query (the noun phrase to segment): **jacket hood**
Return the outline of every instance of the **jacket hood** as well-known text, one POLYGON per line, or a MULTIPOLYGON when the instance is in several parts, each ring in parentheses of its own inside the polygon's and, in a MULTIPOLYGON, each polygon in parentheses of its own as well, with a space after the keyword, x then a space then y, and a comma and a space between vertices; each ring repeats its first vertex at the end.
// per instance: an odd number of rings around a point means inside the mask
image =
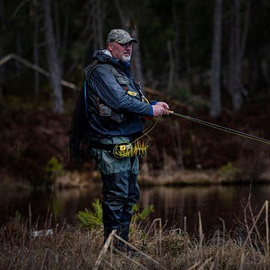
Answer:
POLYGON ((85 76, 88 77, 91 72, 92 68, 98 63, 109 63, 115 66, 116 64, 117 66, 117 61, 111 56, 109 51, 105 50, 96 50, 93 55, 94 62, 85 68, 84 69, 85 76))
POLYGON ((114 65, 117 65, 118 63, 118 61, 112 57, 109 51, 107 50, 96 50, 93 55, 93 59, 99 62, 104 63, 108 63, 108 62, 114 65))

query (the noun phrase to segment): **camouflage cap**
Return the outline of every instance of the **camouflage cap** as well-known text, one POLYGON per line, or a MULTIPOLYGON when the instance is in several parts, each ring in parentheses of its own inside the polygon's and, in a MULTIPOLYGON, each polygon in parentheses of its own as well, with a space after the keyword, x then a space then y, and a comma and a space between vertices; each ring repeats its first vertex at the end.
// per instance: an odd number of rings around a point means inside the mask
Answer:
POLYGON ((114 41, 120 44, 124 44, 132 41, 133 42, 138 43, 138 41, 134 38, 132 38, 128 32, 122 29, 112 29, 108 35, 107 39, 107 43, 111 42, 115 42, 114 41))

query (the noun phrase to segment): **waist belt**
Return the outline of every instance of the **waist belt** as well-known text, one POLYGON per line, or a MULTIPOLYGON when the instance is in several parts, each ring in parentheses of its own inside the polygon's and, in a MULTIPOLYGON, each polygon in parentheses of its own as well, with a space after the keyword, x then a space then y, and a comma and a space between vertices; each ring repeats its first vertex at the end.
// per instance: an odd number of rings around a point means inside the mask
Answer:
POLYGON ((104 144, 99 142, 91 141, 89 143, 89 147, 91 148, 95 148, 103 150, 108 151, 108 153, 112 154, 117 158, 122 158, 136 156, 142 156, 146 155, 147 150, 149 146, 148 144, 142 143, 138 141, 134 142, 121 143, 115 144, 104 144))
POLYGON ((122 150, 126 150, 127 147, 131 147, 129 146, 133 143, 126 143, 110 144, 104 144, 99 142, 91 141, 89 143, 89 147, 91 148, 95 148, 108 151, 113 152, 114 148, 115 150, 115 146, 116 146, 122 150))

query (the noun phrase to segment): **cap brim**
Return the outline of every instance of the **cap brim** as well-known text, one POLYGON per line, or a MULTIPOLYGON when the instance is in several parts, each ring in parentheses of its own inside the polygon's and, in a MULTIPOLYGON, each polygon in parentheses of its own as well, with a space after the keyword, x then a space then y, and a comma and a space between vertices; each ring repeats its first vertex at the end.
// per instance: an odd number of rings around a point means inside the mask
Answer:
POLYGON ((139 43, 138 42, 138 40, 134 38, 131 38, 126 40, 120 41, 115 41, 120 44, 125 44, 129 42, 139 43))

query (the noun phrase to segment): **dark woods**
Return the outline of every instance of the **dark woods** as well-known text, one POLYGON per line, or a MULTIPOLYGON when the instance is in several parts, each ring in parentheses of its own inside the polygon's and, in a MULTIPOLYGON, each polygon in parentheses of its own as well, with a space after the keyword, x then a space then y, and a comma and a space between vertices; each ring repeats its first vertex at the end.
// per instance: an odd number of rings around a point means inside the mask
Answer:
MULTIPOLYGON (((50 0, 8 1, 0 0, 0 74, 1 140, 7 143, 1 145, 1 174, 14 173, 28 179, 30 175, 44 177, 44 169, 48 174, 60 164, 65 164, 68 159, 68 132, 77 94, 77 89, 82 88, 83 76, 82 68, 91 62, 94 49, 105 48, 106 35, 113 28, 125 28, 140 41, 134 48, 132 66, 135 76, 148 90, 150 97, 166 96, 173 110, 189 114, 266 138, 270 138, 270 130, 265 124, 268 120, 269 112, 268 108, 270 59, 269 46, 270 24, 269 17, 270 3, 266 0, 232 0, 228 1, 210 0, 130 1, 87 0, 89 1, 50 0), (56 164, 50 165, 52 157, 56 158, 56 164), (3 58, 11 54, 16 57, 3 58)), ((250 144, 243 140, 183 121, 170 117, 172 122, 161 120, 156 131, 152 132, 153 144, 146 160, 150 170, 185 168, 189 169, 207 168, 219 168, 229 163, 249 164, 254 155, 265 161, 268 154, 264 147, 255 143, 250 144)), ((262 164, 258 164, 256 170, 260 170, 262 164)))
POLYGON ((268 18, 269 4, 266 0, 250 0, 246 1, 236 0, 224 1, 220 0, 194 1, 177 0, 173 1, 134 1, 128 4, 120 0, 108 1, 86 1, 74 2, 66 0, 51 1, 47 0, 15 1, 1 1, 0 58, 12 53, 50 72, 50 91, 46 86, 49 82, 37 69, 32 70, 15 60, 1 65, 1 94, 5 96, 10 95, 31 96, 35 94, 39 96, 46 94, 51 95, 52 109, 56 112, 63 112, 66 108, 65 96, 68 90, 60 84, 62 79, 80 86, 83 79, 81 68, 90 62, 93 51, 105 47, 105 38, 110 28, 125 28, 140 40, 139 46, 135 46, 133 61, 133 68, 137 78, 146 86, 158 90, 168 96, 188 103, 207 106, 212 116, 220 116, 223 109, 237 110, 241 107, 245 98, 253 99, 253 94, 263 94, 269 85, 268 73, 270 60, 268 49, 270 25, 268 18))

